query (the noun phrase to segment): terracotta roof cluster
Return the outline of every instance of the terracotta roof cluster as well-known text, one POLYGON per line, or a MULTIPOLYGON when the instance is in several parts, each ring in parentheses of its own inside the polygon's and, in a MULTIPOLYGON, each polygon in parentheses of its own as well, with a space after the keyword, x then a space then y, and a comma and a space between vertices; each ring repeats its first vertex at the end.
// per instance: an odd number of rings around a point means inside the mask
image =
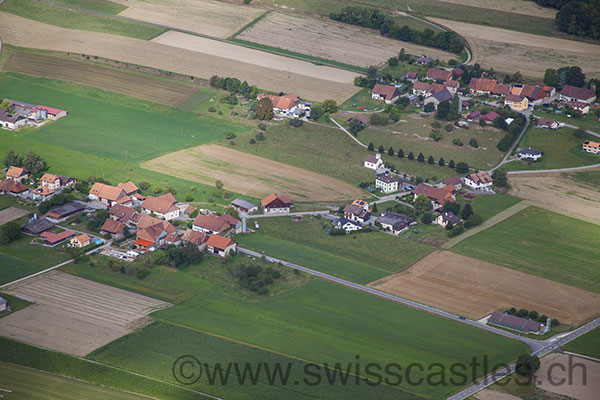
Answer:
POLYGON ((382 97, 386 100, 391 100, 395 97, 397 97, 398 93, 397 89, 395 86, 387 85, 376 84, 372 89, 372 93, 377 94, 382 97))
POLYGON ((18 194, 26 191, 30 189, 29 188, 20 182, 7 178, 0 180, 0 192, 18 194))
POLYGON ((493 178, 491 176, 488 172, 476 172, 478 173, 473 173, 469 175, 468 174, 468 178, 476 184, 484 184, 493 182, 493 178))
POLYGON ((469 85, 469 89, 475 91, 486 91, 490 92, 495 89, 497 82, 498 81, 494 80, 483 78, 471 78, 469 85))
POLYGON ((291 198, 290 196, 285 194, 279 195, 275 194, 277 193, 273 193, 261 200, 261 204, 262 208, 267 207, 276 201, 278 201, 284 204, 289 206, 291 203, 291 198))
POLYGON ((453 185, 448 185, 442 188, 438 188, 431 186, 423 184, 419 184, 414 190, 414 194, 417 195, 424 194, 425 196, 443 206, 447 200, 453 202, 455 201, 451 192, 455 189, 453 185))
POLYGON ((93 185, 89 192, 90 195, 95 195, 99 198, 104 199, 111 201, 116 201, 120 198, 126 196, 126 195, 123 189, 102 183, 96 181, 93 185))
POLYGON ((178 209, 175 203, 177 202, 174 196, 171 193, 167 193, 157 197, 149 196, 145 199, 141 206, 144 209, 154 213, 158 213, 163 214, 174 211, 178 209))
POLYGON ((236 226, 240 221, 228 214, 222 216, 214 215, 209 215, 199 214, 194 220, 193 225, 198 226, 204 229, 214 232, 220 233, 228 229, 236 226))
POLYGON ((55 244, 68 238, 72 237, 75 234, 71 231, 64 231, 60 233, 55 233, 46 231, 41 234, 41 238, 46 242, 50 244, 55 244))
POLYGON ((593 90, 585 88, 581 88, 569 85, 564 85, 560 93, 562 95, 568 97, 575 98, 579 100, 588 100, 596 96, 593 90))
POLYGON ((101 231, 107 232, 111 234, 118 234, 123 233, 125 225, 122 222, 114 220, 110 218, 107 218, 101 228, 101 231))
POLYGON ((6 173, 6 177, 9 178, 15 179, 28 175, 28 172, 23 168, 14 166, 10 166, 7 171, 6 173))
POLYGON ((257 97, 260 99, 265 98, 269 98, 273 104, 273 108, 283 109, 288 110, 292 108, 301 98, 295 94, 291 94, 280 96, 269 94, 259 94, 257 97))
POLYGON ((207 246, 222 250, 225 250, 228 246, 236 244, 236 242, 231 239, 217 234, 213 234, 208 238, 207 242, 207 246))
POLYGON ((445 82, 451 79, 452 77, 452 71, 449 71, 441 69, 434 68, 430 68, 427 73, 426 77, 431 79, 438 80, 445 82))

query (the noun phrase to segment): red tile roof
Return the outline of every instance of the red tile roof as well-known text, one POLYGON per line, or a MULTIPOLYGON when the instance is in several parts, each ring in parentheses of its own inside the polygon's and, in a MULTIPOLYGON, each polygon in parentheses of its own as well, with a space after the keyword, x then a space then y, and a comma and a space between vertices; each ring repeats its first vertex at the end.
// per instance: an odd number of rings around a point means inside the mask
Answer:
POLYGON ((453 72, 435 68, 430 68, 427 73, 426 77, 432 79, 444 81, 444 82, 452 78, 452 73, 453 72))
POLYGON ((430 83, 417 81, 413 85, 413 90, 424 91, 428 90, 429 84, 430 83))
POLYGON ((476 91, 493 91, 497 83, 497 81, 483 78, 472 78, 469 84, 469 89, 476 91))
POLYGON ((278 200, 285 204, 291 204, 291 199, 289 195, 278 195, 275 193, 273 193, 261 200, 261 204, 263 208, 269 205, 275 201, 278 200))
POLYGON ((169 193, 156 197, 148 196, 144 201, 141 206, 142 208, 150 211, 151 212, 163 214, 177 210, 177 207, 175 206, 176 200, 171 193, 169 193))
POLYGON ((372 92, 381 96, 385 99, 387 100, 391 100, 392 98, 397 96, 398 94, 397 90, 395 86, 377 84, 373 87, 372 92))
POLYGON ((8 192, 18 194, 28 190, 29 188, 20 182, 15 181, 11 179, 6 178, 0 181, 0 192, 8 192))
POLYGON ((455 202, 450 191, 433 187, 428 185, 423 184, 419 184, 414 190, 414 194, 417 195, 423 194, 430 199, 435 201, 441 205, 444 205, 446 201, 455 202))
POLYGON ((89 193, 98 197, 102 199, 106 199, 110 201, 117 201, 121 197, 126 195, 123 189, 97 182, 96 181, 92 187, 89 192, 89 193))
POLYGON ((274 108, 289 110, 294 106, 296 102, 300 100, 299 96, 295 94, 291 94, 280 96, 269 94, 259 94, 258 97, 260 99, 265 98, 269 98, 272 103, 274 108))
POLYGON ((588 100, 596 96, 593 90, 585 88, 581 88, 568 85, 565 85, 562 89, 560 93, 562 95, 580 100, 588 100))
POLYGON ((229 246, 237 243, 231 239, 217 234, 212 234, 209 238, 207 242, 206 242, 208 247, 209 246, 219 249, 223 250, 227 248, 229 246))
POLYGON ((49 232, 48 231, 41 234, 41 238, 45 241, 51 244, 54 244, 71 237, 75 234, 71 231, 64 231, 60 233, 56 234, 57 233, 49 232))
POLYGON ((498 113, 492 111, 492 112, 487 113, 479 118, 483 119, 485 121, 493 122, 496 118, 500 116, 498 113))
POLYGON ((18 178, 22 176, 27 175, 27 171, 23 168, 20 167, 10 166, 7 171, 6 173, 6 177, 13 178, 18 178))
POLYGON ((113 234, 118 234, 123 232, 124 228, 124 224, 118 221, 108 218, 104 223, 101 228, 101 231, 104 231, 113 234))

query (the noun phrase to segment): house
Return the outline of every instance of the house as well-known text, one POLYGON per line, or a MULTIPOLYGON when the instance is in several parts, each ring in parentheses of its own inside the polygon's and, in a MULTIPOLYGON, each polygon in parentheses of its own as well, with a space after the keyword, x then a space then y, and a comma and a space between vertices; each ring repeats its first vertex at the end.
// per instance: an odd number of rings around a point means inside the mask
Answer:
POLYGON ((36 106, 34 111, 38 111, 39 110, 43 112, 47 115, 47 118, 52 120, 56 120, 63 117, 67 115, 67 111, 51 107, 44 106, 40 105, 36 106))
POLYGON ((454 67, 452 71, 453 75, 455 78, 456 79, 460 79, 464 72, 461 68, 458 67, 454 67))
POLYGON ((434 105, 436 109, 439 104, 443 102, 450 101, 451 101, 453 97, 451 93, 448 90, 444 89, 440 91, 435 93, 428 97, 424 100, 424 104, 428 104, 430 103, 434 105))
POLYGON ((365 126, 368 124, 368 120, 364 117, 360 115, 356 115, 358 116, 354 116, 348 119, 347 122, 349 123, 353 120, 358 120, 361 124, 361 125, 365 126))
POLYGON ((489 112, 484 115, 480 116, 480 120, 482 120, 489 124, 491 124, 496 118, 500 116, 498 113, 491 111, 493 112, 489 112))
POLYGON ((436 62, 435 61, 435 60, 431 58, 423 56, 422 56, 418 58, 416 62, 417 65, 424 65, 428 64, 436 62))
POLYGON ((579 101, 591 104, 596 100, 596 95, 594 91, 590 89, 585 88, 581 88, 569 85, 564 85, 562 89, 559 94, 559 100, 563 102, 572 102, 579 101))
POLYGON ((442 212, 433 222, 436 224, 441 226, 445 228, 449 223, 452 227, 453 226, 463 221, 459 218, 450 211, 447 212, 442 212))
POLYGON ((173 225, 166 221, 143 214, 137 223, 136 241, 133 242, 139 249, 146 250, 161 245, 169 234, 175 233, 177 230, 173 225))
POLYGON ((511 94, 511 88, 509 84, 496 83, 496 85, 490 90, 490 94, 494 96, 499 98, 511 94))
POLYGON ((68 177, 59 175, 60 185, 62 187, 74 187, 77 182, 75 178, 68 177))
POLYGON ((54 228, 55 224, 46 218, 39 218, 41 219, 36 219, 22 226, 21 229, 23 232, 32 235, 38 235, 45 231, 54 228))
POLYGON ((19 181, 15 181, 7 178, 0 180, 0 194, 10 195, 14 196, 23 197, 28 193, 30 189, 19 181))
POLYGON ((131 180, 127 181, 127 182, 118 184, 117 187, 123 190, 127 196, 134 197, 139 194, 139 188, 131 180))
POLYGON ((395 86, 376 84, 375 85, 372 90, 372 99, 380 100, 384 100, 386 104, 391 104, 395 102, 399 96, 399 91, 395 86))
POLYGON ((126 197, 128 197, 123 189, 102 183, 96 181, 93 185, 89 192, 88 197, 92 200, 97 200, 104 203, 110 207, 116 204, 120 200, 126 197))
POLYGON ((205 244, 209 237, 206 233, 197 231, 192 229, 187 229, 184 233, 181 238, 182 242, 191 243, 199 247, 203 246, 205 244))
POLYGON ((408 227, 416 224, 416 221, 412 218, 402 215, 394 213, 388 212, 382 212, 380 217, 377 218, 377 222, 381 225, 383 229, 392 232, 395 236, 403 232, 408 229, 408 227))
POLYGON ((352 205, 346 205, 343 210, 344 217, 352 221, 364 223, 370 219, 371 214, 366 210, 364 208, 352 205))
POLYGON ((60 178, 56 175, 45 173, 40 180, 41 185, 46 187, 51 190, 56 190, 61 187, 61 182, 60 178))
POLYGON ((269 98, 273 105, 273 110, 274 114, 284 117, 296 116, 293 110, 302 108, 301 102, 299 96, 295 94, 281 95, 281 96, 269 94, 259 94, 257 97, 259 100, 263 98, 269 98))
POLYGON ((77 201, 73 201, 50 209, 46 215, 46 217, 52 220, 57 222, 65 219, 75 215, 81 212, 85 209, 85 205, 82 203, 77 201))
POLYGON ((496 311, 492 313, 487 322, 489 324, 497 325, 502 327, 511 329, 526 333, 537 333, 541 331, 544 325, 530 319, 527 319, 508 314, 508 313, 496 311))
POLYGON ((206 243, 207 249, 208 254, 212 254, 217 255, 220 257, 225 257, 231 254, 236 252, 237 248, 237 243, 231 239, 226 237, 221 236, 217 234, 214 234, 209 237, 206 243))
POLYGON ((176 206, 177 201, 171 193, 167 193, 157 197, 149 196, 142 202, 141 207, 143 213, 150 214, 155 214, 157 217, 162 218, 168 221, 180 216, 180 208, 176 206))
POLYGON ((370 155, 365 158, 364 163, 364 167, 369 169, 378 170, 384 168, 384 163, 382 159, 381 158, 381 154, 377 153, 374 155, 370 155))
POLYGON ((580 112, 583 114, 585 114, 589 113, 590 109, 590 104, 585 102, 580 101, 576 101, 569 104, 570 108, 571 108, 580 112))
POLYGON ((261 200, 261 206, 265 214, 282 213, 289 213, 291 205, 291 199, 289 195, 278 195, 275 193, 273 193, 261 200))
POLYGON ((46 186, 39 186, 32 191, 33 199, 37 201, 43 201, 48 199, 54 195, 55 194, 55 190, 51 189, 46 186))
POLYGON ((434 68, 430 68, 427 73, 426 75, 426 79, 431 80, 437 81, 441 81, 444 83, 447 81, 451 80, 452 76, 452 71, 443 70, 443 69, 434 68))
POLYGON ((72 238, 69 243, 71 247, 83 248, 91 244, 91 240, 90 236, 84 233, 84 234, 79 235, 72 238))
POLYGON ((377 176, 375 182, 375 187, 379 189, 385 193, 390 193, 395 192, 399 190, 399 186, 400 180, 398 177, 390 176, 392 175, 385 175, 377 176))
POLYGON ((219 234, 229 229, 234 229, 235 233, 241 231, 241 222, 235 218, 228 214, 222 216, 214 215, 215 214, 209 215, 200 214, 193 220, 193 230, 210 234, 219 234))
POLYGON ((0 298, 0 313, 6 312, 11 310, 8 307, 8 301, 5 299, 1 297, 0 298))
POLYGON ((466 110, 470 109, 471 104, 470 104, 469 100, 462 100, 461 105, 463 110, 466 110))
POLYGON ((352 205, 358 207, 365 209, 367 211, 369 211, 369 204, 368 202, 363 200, 357 199, 352 202, 352 205))
POLYGON ((0 126, 4 128, 13 130, 18 129, 26 125, 27 119, 17 114, 13 114, 4 109, 0 109, 0 126))
POLYGON ((456 93, 459 88, 459 82, 455 80, 447 80, 444 85, 447 91, 448 90, 452 95, 456 94, 456 93))
POLYGON ((334 222, 334 227, 338 229, 343 229, 347 234, 351 232, 361 230, 362 226, 358 223, 350 220, 344 217, 340 217, 337 221, 334 222))
POLYGON ((476 111, 473 111, 466 116, 466 118, 468 122, 473 122, 479 119, 481 115, 481 112, 478 110, 474 110, 476 111))
POLYGON ((519 84, 515 84, 510 92, 513 94, 525 97, 528 99, 529 104, 539 105, 550 100, 547 97, 547 93, 542 87, 535 85, 519 84))
POLYGON ((182 236, 177 234, 178 233, 168 233, 164 238, 160 247, 164 249, 168 248, 168 246, 173 245, 177 247, 181 247, 182 243, 182 236))
POLYGON ((537 122, 537 127, 540 128, 553 129, 557 129, 559 128, 559 124, 557 121, 546 118, 540 118, 537 122))
POLYGON ((405 79, 409 81, 414 82, 418 79, 418 74, 415 72, 409 72, 405 75, 405 79))
POLYGON ((582 149, 583 152, 594 153, 592 154, 600 155, 600 143, 598 142, 594 142, 587 140, 583 142, 582 149))
POLYGON ((447 90, 445 86, 443 84, 435 83, 431 83, 428 88, 426 92, 425 97, 428 97, 440 92, 447 90))
POLYGON ((517 152, 521 160, 526 161, 537 161, 543 154, 542 152, 534 149, 529 148, 527 149, 523 149, 517 152))
POLYGON ((553 100, 556 95, 556 90, 554 87, 548 86, 543 86, 542 89, 544 91, 546 99, 548 102, 552 100, 553 100))
POLYGON ((135 222, 135 216, 137 215, 137 211, 134 208, 125 206, 119 204, 115 204, 114 206, 110 208, 109 212, 110 218, 114 220, 119 221, 125 224, 135 222))
POLYGON ((495 88, 498 81, 484 78, 471 78, 469 85, 469 90, 472 95, 490 95, 495 88))
POLYGON ((415 199, 422 194, 426 196, 431 202, 434 210, 436 210, 443 207, 446 202, 455 202, 455 198, 451 191, 454 191, 454 186, 450 185, 446 186, 442 188, 439 188, 424 184, 420 184, 413 190, 414 198, 415 199))
POLYGON ((418 82, 414 82, 412 89, 412 93, 415 95, 421 95, 425 96, 427 93, 429 87, 429 83, 417 81, 418 82))
POLYGON ((23 168, 20 167, 10 166, 6 172, 6 178, 10 179, 14 181, 20 182, 25 179, 28 179, 30 175, 28 171, 23 168))
POLYGON ((58 244, 61 242, 74 236, 74 232, 66 230, 60 233, 55 233, 47 231, 42 233, 40 236, 43 240, 44 244, 53 246, 58 244))
POLYGON ((101 228, 100 227, 101 232, 110 234, 116 236, 123 234, 125 225, 121 222, 115 220, 111 218, 107 218, 101 228))
POLYGON ((474 189, 490 188, 493 184, 493 180, 488 172, 476 172, 478 173, 473 173, 464 178, 463 182, 468 186, 474 189))
POLYGON ((231 202, 231 206, 239 212, 241 212, 247 214, 251 214, 258 211, 258 206, 255 204, 245 200, 241 199, 236 199, 231 202))
POLYGON ((447 178, 441 181, 439 185, 436 185, 440 188, 451 185, 453 185, 455 190, 460 190, 462 187, 462 183, 463 183, 461 178, 457 176, 454 177, 448 178, 447 178))
POLYGON ((527 97, 517 95, 509 94, 505 96, 505 99, 504 104, 509 106, 513 111, 522 111, 527 109, 529 104, 528 101, 529 101, 527 97))

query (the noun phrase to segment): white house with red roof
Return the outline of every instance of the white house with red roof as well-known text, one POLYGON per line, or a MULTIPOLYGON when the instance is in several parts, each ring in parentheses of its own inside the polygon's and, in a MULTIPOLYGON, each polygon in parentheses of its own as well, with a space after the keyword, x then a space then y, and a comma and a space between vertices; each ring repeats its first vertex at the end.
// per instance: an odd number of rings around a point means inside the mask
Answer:
POLYGON ((395 86, 387 85, 376 84, 372 90, 372 99, 380 100, 384 100, 385 104, 392 104, 398 99, 399 95, 399 91, 395 86))

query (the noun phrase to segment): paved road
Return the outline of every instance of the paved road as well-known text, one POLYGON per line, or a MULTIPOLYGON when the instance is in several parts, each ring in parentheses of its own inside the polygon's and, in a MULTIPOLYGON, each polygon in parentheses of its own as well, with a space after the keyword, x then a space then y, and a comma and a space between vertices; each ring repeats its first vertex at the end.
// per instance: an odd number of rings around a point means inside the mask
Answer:
POLYGON ((526 120, 524 127, 519 135, 510 148, 505 156, 500 163, 489 171, 489 172, 493 172, 495 170, 499 168, 504 164, 505 164, 515 148, 522 138, 526 131, 529 125, 529 119, 530 111, 529 109, 525 111, 521 113, 521 114, 525 116, 526 120))
POLYGON ((268 214, 250 215, 246 215, 242 218, 251 219, 266 218, 273 217, 292 216, 313 215, 313 216, 320 215, 325 215, 330 213, 329 209, 323 211, 314 211, 298 212, 284 213, 268 214))

